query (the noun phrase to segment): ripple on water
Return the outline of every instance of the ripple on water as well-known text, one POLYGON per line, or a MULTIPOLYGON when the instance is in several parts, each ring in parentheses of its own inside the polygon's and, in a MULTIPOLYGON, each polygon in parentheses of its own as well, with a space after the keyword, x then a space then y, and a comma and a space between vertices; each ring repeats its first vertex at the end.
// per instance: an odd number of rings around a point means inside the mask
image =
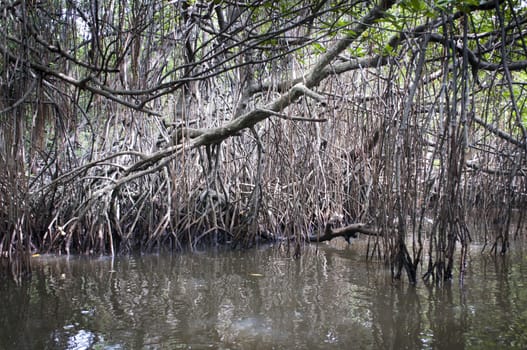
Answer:
POLYGON ((217 252, 192 255, 154 256, 108 259, 67 258, 63 256, 36 256, 32 280, 22 285, 0 284, 0 348, 34 349, 59 348, 64 349, 219 348, 230 349, 253 348, 324 349, 329 347, 370 349, 387 348, 527 348, 527 292, 524 287, 527 283, 527 262, 522 254, 510 254, 507 258, 497 259, 472 252, 463 287, 455 281, 441 288, 427 287, 421 282, 416 288, 403 283, 391 283, 389 271, 383 265, 366 263, 353 245, 337 249, 321 244, 311 251, 309 247, 300 259, 293 259, 282 251, 268 249, 240 252, 217 252))

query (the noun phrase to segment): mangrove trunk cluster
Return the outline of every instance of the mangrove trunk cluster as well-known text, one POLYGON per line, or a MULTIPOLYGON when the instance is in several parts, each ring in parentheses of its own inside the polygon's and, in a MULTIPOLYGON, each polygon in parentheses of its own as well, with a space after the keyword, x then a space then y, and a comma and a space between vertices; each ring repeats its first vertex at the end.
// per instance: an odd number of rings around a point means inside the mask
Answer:
POLYGON ((526 88, 527 46, 523 40, 527 13, 521 1, 445 1, 432 5, 423 1, 334 2, 244 1, 69 1, 57 0, 50 3, 5 1, 0 6, 0 184, 0 259, 17 277, 30 270, 31 253, 88 254, 121 254, 137 251, 177 250, 213 244, 249 245, 273 239, 292 246, 298 255, 302 243, 361 236, 368 240, 367 257, 387 261, 396 279, 404 273, 413 284, 422 265, 424 277, 442 283, 458 271, 462 277, 470 241, 482 241, 492 253, 505 253, 511 238, 524 237, 523 210, 527 201, 527 121, 526 88))

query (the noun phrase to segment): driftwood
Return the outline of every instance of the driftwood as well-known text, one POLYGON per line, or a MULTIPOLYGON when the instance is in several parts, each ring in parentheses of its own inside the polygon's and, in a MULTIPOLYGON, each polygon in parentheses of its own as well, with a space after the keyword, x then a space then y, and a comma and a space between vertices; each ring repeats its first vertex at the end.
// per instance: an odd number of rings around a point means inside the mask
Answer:
POLYGON ((349 244, 350 242, 350 238, 356 238, 358 233, 373 236, 377 236, 380 234, 371 228, 367 227, 367 224, 361 223, 355 223, 344 227, 338 228, 332 228, 330 224, 326 225, 326 227, 323 235, 312 235, 308 237, 309 242, 319 242, 328 241, 333 239, 337 237, 344 237, 349 244))

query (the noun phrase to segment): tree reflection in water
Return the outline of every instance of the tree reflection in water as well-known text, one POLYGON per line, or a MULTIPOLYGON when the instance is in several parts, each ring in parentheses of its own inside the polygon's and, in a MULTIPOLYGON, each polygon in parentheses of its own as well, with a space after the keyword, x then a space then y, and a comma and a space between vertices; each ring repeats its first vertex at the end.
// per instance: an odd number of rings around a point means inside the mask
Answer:
POLYGON ((389 271, 381 264, 365 262, 357 247, 321 246, 310 248, 298 259, 290 258, 283 250, 270 248, 248 251, 230 251, 168 256, 147 256, 112 259, 63 258, 42 256, 36 260, 33 278, 18 287, 9 281, 1 284, 0 323, 0 347, 24 349, 41 348, 83 349, 88 348, 131 349, 154 348, 271 348, 306 349, 351 347, 365 349, 489 348, 500 347, 523 348, 527 343, 525 336, 527 293, 525 289, 527 262, 521 259, 521 254, 511 254, 503 259, 492 259, 473 254, 463 288, 455 281, 440 288, 423 285, 392 284, 389 271))

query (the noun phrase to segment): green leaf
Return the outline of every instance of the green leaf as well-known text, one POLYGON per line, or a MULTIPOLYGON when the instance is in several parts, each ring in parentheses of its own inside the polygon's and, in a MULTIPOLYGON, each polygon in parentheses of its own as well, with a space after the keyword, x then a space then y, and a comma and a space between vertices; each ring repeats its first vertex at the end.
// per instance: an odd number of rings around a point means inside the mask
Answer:
POLYGON ((386 44, 388 45, 385 45, 382 51, 383 56, 393 56, 394 54, 394 49, 390 44, 386 44))
POLYGON ((316 53, 325 53, 327 51, 325 47, 319 43, 317 42, 315 42, 311 44, 311 45, 316 53))
POLYGON ((367 53, 366 52, 362 47, 355 47, 357 48, 352 48, 348 49, 348 52, 354 57, 358 58, 365 57, 367 53))
POLYGON ((424 2, 420 0, 409 0, 409 4, 412 9, 417 12, 418 12, 426 8, 426 4, 424 4, 424 2))

